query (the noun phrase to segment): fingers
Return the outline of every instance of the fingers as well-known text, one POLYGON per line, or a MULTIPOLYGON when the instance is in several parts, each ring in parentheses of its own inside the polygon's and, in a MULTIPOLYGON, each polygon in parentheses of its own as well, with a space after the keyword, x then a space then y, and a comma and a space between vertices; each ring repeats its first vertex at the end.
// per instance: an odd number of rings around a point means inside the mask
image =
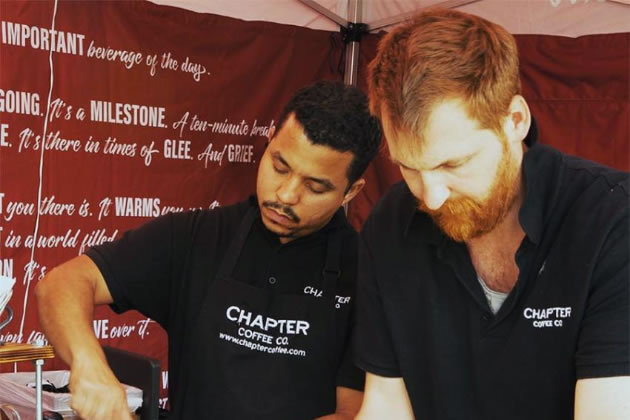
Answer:
POLYGON ((71 394, 71 407, 83 420, 132 420, 132 416, 129 410, 125 390, 107 364, 103 354, 85 354, 74 358, 72 363, 69 387, 71 394))
POLYGON ((79 397, 71 396, 71 407, 78 416, 84 420, 111 420, 115 419, 126 420, 132 420, 132 416, 127 406, 126 399, 121 402, 110 399, 96 398, 87 399, 82 396, 79 397))
POLYGON ((115 419, 128 420, 132 420, 132 416, 129 410, 127 403, 126 394, 123 387, 118 383, 103 383, 82 379, 83 380, 72 381, 70 386, 71 394, 71 407, 81 419, 88 420, 110 420, 115 419))

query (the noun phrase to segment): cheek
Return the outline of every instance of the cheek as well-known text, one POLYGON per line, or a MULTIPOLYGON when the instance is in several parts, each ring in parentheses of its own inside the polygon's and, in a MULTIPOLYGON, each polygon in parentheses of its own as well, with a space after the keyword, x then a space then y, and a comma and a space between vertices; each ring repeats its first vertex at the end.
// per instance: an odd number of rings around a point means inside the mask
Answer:
POLYGON ((323 197, 315 195, 311 195, 308 199, 303 199, 299 205, 295 209, 299 216, 316 224, 325 220, 331 217, 341 205, 343 197, 331 196, 323 197))
POLYGON ((452 184, 455 190, 462 195, 475 198, 480 199, 486 196, 495 184, 503 156, 499 154, 498 156, 488 158, 470 165, 455 174, 452 174, 452 184))
POLYGON ((476 200, 483 198, 491 187, 493 177, 488 173, 471 172, 470 174, 466 176, 458 177, 452 181, 451 185, 452 197, 457 198, 464 197, 476 200))
POLYGON ((257 175, 257 192, 259 195, 272 192, 274 189, 274 185, 278 182, 276 174, 270 161, 268 160, 262 160, 260 163, 257 175))

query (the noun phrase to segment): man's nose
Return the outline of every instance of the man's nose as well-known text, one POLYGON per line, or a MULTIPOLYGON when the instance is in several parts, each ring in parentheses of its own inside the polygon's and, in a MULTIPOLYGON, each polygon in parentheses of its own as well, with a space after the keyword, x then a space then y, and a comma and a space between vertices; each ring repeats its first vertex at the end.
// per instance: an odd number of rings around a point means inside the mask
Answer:
POLYGON ((295 177, 289 177, 286 179, 284 179, 276 191, 277 199, 282 203, 288 205, 294 205, 298 203, 300 195, 301 184, 300 180, 295 177))
POLYGON ((411 188, 413 194, 430 210, 438 210, 446 201, 450 195, 450 191, 448 187, 445 183, 440 174, 427 171, 423 171, 417 173, 413 182, 415 184, 411 188))

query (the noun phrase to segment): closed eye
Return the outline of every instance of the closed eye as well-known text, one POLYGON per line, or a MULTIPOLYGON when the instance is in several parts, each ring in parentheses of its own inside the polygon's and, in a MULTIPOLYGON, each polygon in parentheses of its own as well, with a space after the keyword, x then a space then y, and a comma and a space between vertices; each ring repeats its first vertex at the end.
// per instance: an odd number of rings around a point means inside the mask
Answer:
POLYGON ((322 194, 330 190, 328 189, 322 185, 311 181, 307 181, 305 184, 308 189, 312 192, 316 194, 322 194))
POLYGON ((440 165, 440 167, 444 169, 454 169, 459 167, 462 165, 459 163, 451 162, 447 162, 440 165))
POLYGON ((274 163, 273 165, 274 171, 280 174, 286 174, 290 171, 285 167, 283 167, 274 163))
POLYGON ((417 170, 409 167, 399 162, 393 162, 401 169, 410 172, 417 172, 417 170))
POLYGON ((472 159, 473 155, 471 155, 457 160, 447 161, 438 166, 441 168, 446 169, 456 169, 462 167, 466 164, 472 159))
POLYGON ((272 153, 272 164, 274 171, 280 174, 284 174, 288 173, 290 169, 291 169, 289 165, 281 155, 278 151, 272 153))

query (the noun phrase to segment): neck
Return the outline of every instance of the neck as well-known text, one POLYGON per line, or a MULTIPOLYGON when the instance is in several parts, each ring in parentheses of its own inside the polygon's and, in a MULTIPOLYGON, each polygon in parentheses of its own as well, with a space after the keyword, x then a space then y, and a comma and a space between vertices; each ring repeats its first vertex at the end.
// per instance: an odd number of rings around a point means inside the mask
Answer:
POLYGON ((474 246, 481 244, 495 243, 499 245, 506 242, 513 242, 517 241, 519 245, 525 235, 518 219, 520 206, 515 205, 498 225, 491 231, 485 234, 467 241, 467 246, 474 246))
POLYGON ((523 238, 525 234, 519 220, 519 215, 524 199, 524 189, 521 181, 521 186, 518 191, 513 203, 502 220, 489 232, 469 240, 465 243, 470 247, 481 243, 496 242, 500 243, 506 240, 513 241, 518 239, 519 243, 523 238))
POLYGON ((525 235, 524 231, 519 222, 519 213, 523 200, 522 188, 508 212, 500 223, 494 229, 487 233, 466 242, 473 265, 477 273, 492 290, 506 293, 512 290, 518 279, 519 270, 515 260, 515 254, 525 235))

